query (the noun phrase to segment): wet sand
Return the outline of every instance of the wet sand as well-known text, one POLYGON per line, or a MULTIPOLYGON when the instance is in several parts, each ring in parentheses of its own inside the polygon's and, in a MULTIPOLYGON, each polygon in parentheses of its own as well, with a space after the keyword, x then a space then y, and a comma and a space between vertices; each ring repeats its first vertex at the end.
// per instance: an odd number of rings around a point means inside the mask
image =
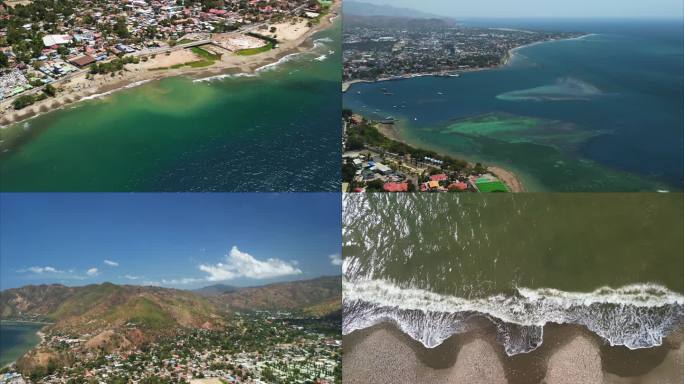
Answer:
POLYGON ((343 336, 343 377, 345 383, 493 383, 528 384, 601 383, 614 384, 658 383, 667 384, 681 383, 684 376, 684 348, 682 332, 669 336, 660 347, 638 350, 609 346, 600 338, 583 327, 551 324, 544 328, 544 343, 534 352, 508 357, 496 340, 496 332, 492 325, 483 320, 474 330, 462 335, 454 335, 436 348, 430 350, 401 332, 393 324, 381 324, 343 336))

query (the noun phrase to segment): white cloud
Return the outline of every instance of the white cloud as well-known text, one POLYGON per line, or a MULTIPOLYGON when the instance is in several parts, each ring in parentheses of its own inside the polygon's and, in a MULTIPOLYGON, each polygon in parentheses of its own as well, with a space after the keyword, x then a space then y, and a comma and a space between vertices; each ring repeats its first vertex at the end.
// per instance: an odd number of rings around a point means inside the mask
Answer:
POLYGON ((99 273, 99 272, 98 268, 91 268, 86 271, 86 273, 87 275, 93 277, 98 275, 99 273))
POLYGON ((119 265, 119 263, 117 262, 105 259, 104 262, 105 264, 109 266, 118 267, 119 265))
POLYGON ((65 272, 49 266, 41 267, 37 266, 33 266, 20 271, 21 272, 30 272, 38 274, 53 273, 63 273, 65 272))
POLYGON ((338 254, 333 254, 328 256, 332 265, 338 266, 342 265, 342 259, 340 255, 338 254))
POLYGON ((264 261, 258 260, 251 255, 241 251, 234 245, 230 252, 226 257, 226 262, 213 265, 207 265, 203 264, 199 266, 200 270, 209 274, 205 279, 209 281, 221 281, 244 277, 255 279, 264 279, 284 276, 301 274, 303 272, 297 267, 295 262, 288 262, 275 258, 271 258, 264 261))
POLYGON ((129 280, 137 280, 141 278, 138 276, 130 275, 126 274, 128 275, 124 275, 123 277, 129 280))

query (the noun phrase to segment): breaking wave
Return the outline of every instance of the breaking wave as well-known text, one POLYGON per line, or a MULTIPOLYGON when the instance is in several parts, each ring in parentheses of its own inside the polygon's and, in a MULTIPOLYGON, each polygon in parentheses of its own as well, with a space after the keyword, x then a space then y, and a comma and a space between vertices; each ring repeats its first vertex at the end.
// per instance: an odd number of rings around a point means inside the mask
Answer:
POLYGON ((99 99, 110 95, 114 93, 123 89, 127 89, 134 88, 149 82, 154 79, 146 79, 148 80, 143 80, 131 83, 124 86, 124 87, 113 89, 109 91, 86 96, 80 99, 82 101, 99 99))
POLYGON ((236 74, 226 74, 214 75, 207 77, 193 80, 193 83, 206 82, 217 81, 229 78, 257 77, 257 74, 251 73, 238 73, 236 74))
POLYGON ((306 54, 309 52, 297 52, 293 53, 284 56, 275 62, 267 64, 263 66, 256 69, 255 72, 260 72, 277 69, 281 64, 289 62, 304 54, 306 54))
MULTIPOLYGON (((533 351, 543 343, 543 326, 549 323, 582 325, 601 337, 613 346, 621 345, 631 349, 647 348, 661 345, 664 337, 684 324, 684 296, 654 284, 635 284, 617 288, 603 287, 589 293, 567 292, 554 289, 538 289, 518 288, 510 295, 501 294, 480 298, 466 298, 444 295, 421 289, 403 288, 384 280, 368 280, 350 281, 346 272, 343 284, 343 335, 384 322, 394 323, 405 333, 428 348, 435 348, 453 335, 468 332, 473 326, 472 318, 487 318, 497 327, 497 338, 509 356, 533 351)), ((345 260, 345 272, 350 264, 345 260)))

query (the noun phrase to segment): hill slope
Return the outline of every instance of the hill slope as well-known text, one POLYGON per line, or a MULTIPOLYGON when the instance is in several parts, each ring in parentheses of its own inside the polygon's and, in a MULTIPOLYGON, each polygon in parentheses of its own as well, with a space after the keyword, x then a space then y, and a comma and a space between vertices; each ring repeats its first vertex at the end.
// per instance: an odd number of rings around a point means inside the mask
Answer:
POLYGON ((53 329, 79 332, 92 332, 129 325, 151 330, 161 330, 176 327, 211 327, 220 320, 220 312, 216 306, 202 297, 185 291, 155 287, 144 287, 105 283, 97 285, 89 285, 81 287, 68 287, 61 285, 49 285, 29 286, 0 292, 0 309, 1 319, 23 319, 44 320, 54 322, 53 329))
POLYGON ((244 288, 240 288, 235 291, 212 296, 210 300, 218 306, 230 311, 273 310, 300 311, 318 316, 324 316, 341 308, 341 276, 333 276, 331 277, 322 277, 310 280, 288 282, 271 284, 263 286, 244 288))

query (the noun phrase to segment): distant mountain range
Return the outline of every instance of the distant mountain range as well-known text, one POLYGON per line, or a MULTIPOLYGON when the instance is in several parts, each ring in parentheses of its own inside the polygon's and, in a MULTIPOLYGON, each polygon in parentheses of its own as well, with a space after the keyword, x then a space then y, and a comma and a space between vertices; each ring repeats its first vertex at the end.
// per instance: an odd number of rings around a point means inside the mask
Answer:
POLYGON ((393 6, 388 4, 384 5, 379 5, 362 2, 345 0, 343 3, 343 16, 382 16, 406 18, 445 18, 442 16, 428 13, 413 9, 393 6))
MULTIPOLYGON (((205 297, 220 308, 230 312, 235 311, 268 310, 303 311, 312 314, 324 315, 341 308, 341 276, 329 276, 309 280, 278 283, 255 287, 241 288, 230 287, 222 292, 211 295, 205 297)), ((222 288, 212 288, 208 291, 220 291, 222 288)), ((224 290, 226 286, 221 286, 224 290)), ((206 292, 206 288, 201 289, 206 292)))
POLYGON ((147 334, 153 334, 179 327, 192 327, 215 328, 223 322, 226 314, 237 311, 272 310, 296 311, 322 317, 341 310, 341 276, 335 276, 246 288, 238 288, 225 285, 215 285, 192 291, 146 286, 118 285, 107 283, 77 287, 68 287, 60 284, 30 286, 0 291, 0 319, 40 320, 54 322, 53 329, 72 331, 79 334, 97 332, 125 327, 143 330, 147 334))
POLYGON ((193 290, 191 291, 203 296, 214 296, 220 294, 234 292, 240 288, 228 285, 219 284, 208 286, 193 290))

